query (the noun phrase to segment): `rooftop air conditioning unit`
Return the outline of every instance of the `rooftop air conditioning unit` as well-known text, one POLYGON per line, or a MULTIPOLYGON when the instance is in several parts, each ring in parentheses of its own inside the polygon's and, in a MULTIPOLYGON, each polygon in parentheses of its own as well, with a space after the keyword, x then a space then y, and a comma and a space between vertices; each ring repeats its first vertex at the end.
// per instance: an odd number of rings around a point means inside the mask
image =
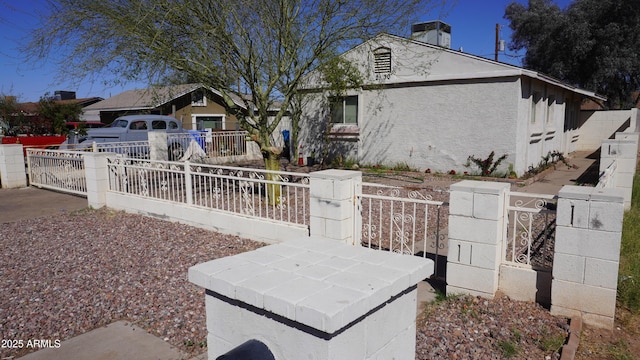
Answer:
POLYGON ((439 20, 435 20, 435 21, 413 24, 411 28, 412 34, 412 39, 423 42, 447 48, 451 48, 451 26, 439 20))

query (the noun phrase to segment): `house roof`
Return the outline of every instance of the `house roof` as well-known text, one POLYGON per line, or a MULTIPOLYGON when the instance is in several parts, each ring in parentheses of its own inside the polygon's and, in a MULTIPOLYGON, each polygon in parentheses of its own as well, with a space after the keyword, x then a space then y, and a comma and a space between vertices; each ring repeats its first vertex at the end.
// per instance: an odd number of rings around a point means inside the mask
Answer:
POLYGON ((81 107, 85 107, 100 101, 104 100, 103 98, 99 97, 91 97, 87 98, 68 99, 64 100, 57 100, 56 102, 60 104, 77 104, 81 106, 81 107))
MULTIPOLYGON (((146 89, 129 90, 94 104, 86 107, 85 110, 89 111, 104 110, 114 111, 121 110, 143 110, 154 109, 201 88, 206 88, 204 85, 196 83, 194 84, 187 84, 157 87, 146 89)), ((230 94, 234 102, 238 106, 244 107, 244 101, 234 94, 230 94)), ((214 93, 220 95, 219 91, 207 88, 214 93)))
MULTIPOLYGON (((98 102, 103 99, 99 97, 91 97, 89 98, 70 99, 64 100, 54 100, 55 103, 64 105, 69 104, 77 104, 84 108, 88 106, 85 104, 92 104, 98 102)), ((37 113, 39 102, 24 102, 18 104, 18 110, 24 114, 30 115, 34 115, 37 113)))
POLYGON ((342 56, 349 56, 350 52, 356 53, 363 47, 378 43, 398 43, 402 42, 414 45, 416 49, 423 48, 426 52, 449 56, 449 59, 455 59, 468 65, 472 64, 474 66, 461 67, 456 64, 437 60, 433 61, 433 66, 439 66, 441 71, 429 72, 421 76, 405 76, 398 80, 390 81, 385 84, 414 84, 418 82, 426 82, 456 80, 484 79, 514 77, 526 77, 538 80, 573 92, 595 100, 606 101, 606 98, 594 92, 582 89, 566 83, 545 74, 513 65, 450 49, 415 40, 383 33, 345 52, 342 56))

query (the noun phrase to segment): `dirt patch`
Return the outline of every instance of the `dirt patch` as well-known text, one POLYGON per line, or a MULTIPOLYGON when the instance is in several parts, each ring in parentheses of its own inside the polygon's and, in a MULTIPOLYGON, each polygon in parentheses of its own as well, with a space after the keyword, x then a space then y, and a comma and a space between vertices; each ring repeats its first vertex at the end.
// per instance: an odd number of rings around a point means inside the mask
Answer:
POLYGON ((580 340, 580 344, 576 353, 575 359, 578 360, 631 359, 636 359, 640 351, 640 315, 633 315, 628 310, 618 307, 616 310, 616 318, 614 328, 610 330, 584 326, 580 340))

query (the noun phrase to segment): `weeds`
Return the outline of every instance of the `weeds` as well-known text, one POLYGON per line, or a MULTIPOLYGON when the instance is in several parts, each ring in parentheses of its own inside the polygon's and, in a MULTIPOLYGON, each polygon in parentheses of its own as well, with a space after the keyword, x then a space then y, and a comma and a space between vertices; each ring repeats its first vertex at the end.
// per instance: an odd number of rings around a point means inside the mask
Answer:
POLYGON ((547 337, 543 338, 540 342, 540 348, 546 352, 559 352, 566 340, 565 334, 560 334, 555 336, 547 337))
POLYGON ((607 351, 610 358, 616 360, 629 360, 636 359, 634 355, 630 354, 628 345, 626 341, 622 340, 618 340, 613 344, 607 345, 607 351))
POLYGON ((563 154, 557 151, 548 152, 546 156, 542 156, 541 160, 536 167, 532 166, 529 166, 528 170, 522 178, 529 178, 540 173, 549 168, 556 165, 558 162, 562 162, 568 169, 573 167, 566 159, 563 154))
POLYGON ((506 153, 494 161, 495 151, 492 151, 486 159, 477 158, 473 155, 469 156, 465 165, 465 167, 469 167, 472 163, 476 165, 480 170, 480 175, 485 176, 489 176, 493 174, 502 161, 506 159, 508 155, 506 153))
POLYGON ((419 172, 419 170, 413 167, 405 162, 399 162, 394 165, 390 166, 384 164, 378 163, 374 165, 363 165, 362 167, 367 169, 375 173, 379 173, 391 171, 404 172, 419 172))
POLYGON ((635 314, 640 313, 640 243, 638 240, 640 237, 640 178, 637 172, 633 182, 633 193, 631 207, 624 215, 620 256, 620 263, 618 281, 618 300, 620 304, 635 314))
POLYGON ((512 341, 508 340, 504 340, 502 341, 498 341, 497 344, 498 347, 501 351, 503 356, 507 358, 510 358, 515 356, 519 354, 519 350, 516 343, 512 341))

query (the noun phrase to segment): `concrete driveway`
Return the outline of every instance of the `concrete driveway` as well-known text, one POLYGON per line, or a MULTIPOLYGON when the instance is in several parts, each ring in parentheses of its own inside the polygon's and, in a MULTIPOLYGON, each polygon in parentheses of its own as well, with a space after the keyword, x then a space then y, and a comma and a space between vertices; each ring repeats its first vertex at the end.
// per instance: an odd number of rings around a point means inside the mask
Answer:
POLYGON ((14 222, 23 219, 34 218, 76 211, 87 207, 88 203, 86 198, 33 187, 13 189, 0 189, 0 223, 14 222))

